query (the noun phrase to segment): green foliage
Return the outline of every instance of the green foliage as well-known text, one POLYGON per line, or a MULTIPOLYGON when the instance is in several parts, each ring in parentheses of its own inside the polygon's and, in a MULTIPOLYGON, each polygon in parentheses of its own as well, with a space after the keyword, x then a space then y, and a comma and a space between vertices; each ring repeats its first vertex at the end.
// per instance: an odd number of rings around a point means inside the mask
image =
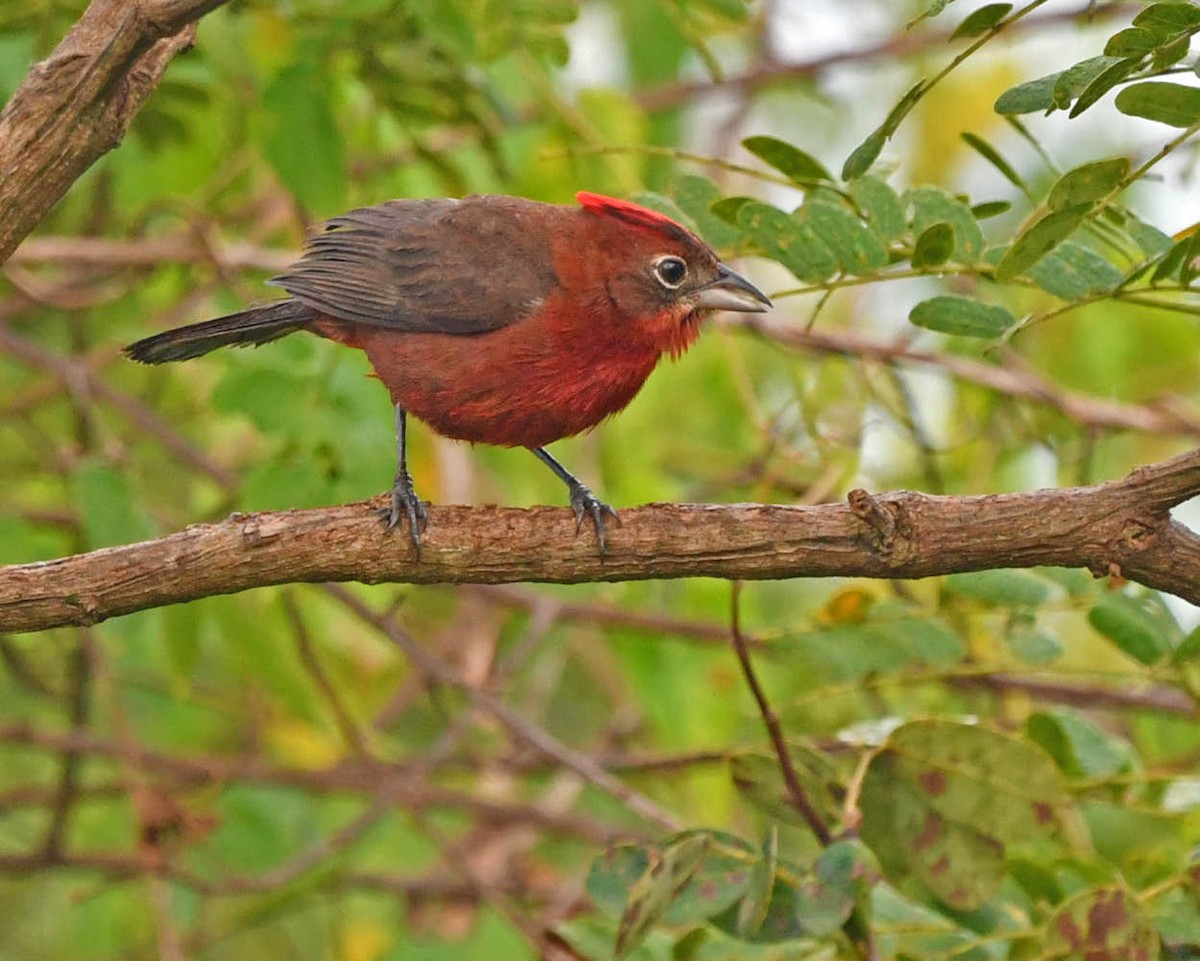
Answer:
POLYGON ((914 307, 909 316, 910 321, 917 326, 944 333, 975 337, 992 338, 1000 336, 1016 323, 1016 318, 1003 306, 984 304, 971 298, 954 295, 942 295, 922 302, 914 307))

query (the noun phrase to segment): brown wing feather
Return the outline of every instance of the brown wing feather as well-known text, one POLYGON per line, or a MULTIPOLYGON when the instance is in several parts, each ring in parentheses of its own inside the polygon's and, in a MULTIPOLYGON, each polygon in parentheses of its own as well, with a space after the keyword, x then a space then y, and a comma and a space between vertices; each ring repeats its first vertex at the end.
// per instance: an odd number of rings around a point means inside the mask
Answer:
POLYGON ((450 200, 397 200, 356 210, 327 222, 326 230, 312 239, 299 262, 271 282, 314 310, 342 320, 400 330, 466 334, 481 333, 509 325, 531 314, 558 283, 548 241, 558 219, 570 215, 571 210, 517 198, 493 196, 450 200))

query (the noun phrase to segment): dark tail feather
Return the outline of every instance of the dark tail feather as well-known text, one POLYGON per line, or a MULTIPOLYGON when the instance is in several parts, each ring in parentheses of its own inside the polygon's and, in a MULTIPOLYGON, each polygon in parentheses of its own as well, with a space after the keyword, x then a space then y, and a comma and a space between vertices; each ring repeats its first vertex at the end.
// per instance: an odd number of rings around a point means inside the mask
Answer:
POLYGON ((134 360, 148 364, 185 360, 203 355, 223 346, 261 345, 303 328, 317 315, 313 310, 294 300, 284 300, 215 319, 167 331, 139 341, 125 348, 124 353, 134 360))

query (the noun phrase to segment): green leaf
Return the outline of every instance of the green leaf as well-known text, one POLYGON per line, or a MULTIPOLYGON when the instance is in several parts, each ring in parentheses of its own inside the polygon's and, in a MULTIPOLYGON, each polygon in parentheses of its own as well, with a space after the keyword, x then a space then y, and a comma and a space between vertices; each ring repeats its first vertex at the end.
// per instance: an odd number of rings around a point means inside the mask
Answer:
POLYGON ((910 313, 909 321, 917 326, 949 334, 972 337, 991 338, 1000 336, 1016 323, 1016 319, 1008 309, 1002 306, 985 304, 972 298, 959 295, 940 295, 917 304, 910 313))
POLYGON ((949 575, 945 580, 946 588, 952 592, 987 604, 1015 608, 1035 608, 1043 604, 1050 598, 1051 592, 1049 584, 1041 578, 1025 570, 999 569, 949 575))
POLYGON ((1060 210, 1101 200, 1116 189, 1129 172, 1130 164, 1126 157, 1091 162, 1075 168, 1063 175, 1051 188, 1047 202, 1051 210, 1060 210))
MULTIPOLYGON (((732 756, 729 761, 730 776, 734 786, 745 799, 767 813, 775 820, 808 830, 808 821, 793 804, 776 755, 757 752, 745 752, 732 756)), ((810 803, 827 823, 839 817, 840 788, 836 770, 824 754, 808 745, 794 743, 789 745, 789 755, 798 780, 810 803)))
POLYGON ((345 206, 347 179, 343 143, 336 121, 327 73, 315 61, 294 64, 281 70, 263 92, 261 101, 268 121, 263 141, 264 153, 285 187, 308 209, 319 215, 332 215, 345 206))
POLYGON ((802 223, 807 223, 837 260, 841 270, 846 274, 861 275, 869 274, 887 265, 888 255, 886 248, 876 234, 845 208, 828 203, 816 201, 807 203, 794 215, 802 223))
POLYGON ((1091 209, 1090 204, 1051 212, 1041 218, 1023 231, 1005 253, 996 268, 995 274, 997 281, 1004 282, 1014 279, 1039 262, 1075 231, 1091 209))
POLYGON ((1122 82, 1137 68, 1137 61, 1123 59, 1107 67, 1082 90, 1068 115, 1069 119, 1076 117, 1095 103, 1109 91, 1122 82))
POLYGON ((907 228, 904 206, 895 191, 884 181, 874 176, 864 175, 854 180, 849 186, 849 192, 862 211, 870 225, 885 242, 893 240, 903 235, 907 228))
POLYGON ((1111 641, 1122 651, 1142 664, 1153 665, 1162 659, 1171 649, 1171 645, 1154 616, 1133 598, 1123 593, 1109 593, 1101 597, 1088 613, 1088 621, 1096 631, 1111 641))
POLYGON ((1190 49, 1190 36, 1180 36, 1175 40, 1156 49, 1153 54, 1152 61, 1152 69, 1158 73, 1166 72, 1167 69, 1186 57, 1190 49))
POLYGON ((737 212, 738 223, 758 251, 764 255, 778 261, 802 281, 809 283, 817 283, 833 275, 838 267, 837 261, 828 247, 809 225, 797 218, 769 205, 753 201, 741 205, 737 212))
POLYGON ((734 196, 721 199, 712 203, 711 208, 712 214, 725 223, 732 225, 737 225, 740 212, 745 205, 759 202, 754 198, 746 196, 734 196))
POLYGON ((685 211, 672 199, 654 191, 640 191, 630 198, 633 202, 663 214, 695 233, 699 233, 699 227, 685 211))
POLYGON ((1103 52, 1108 56, 1139 59, 1149 54, 1160 43, 1159 39, 1152 31, 1138 28, 1132 27, 1121 30, 1111 36, 1107 42, 1103 52))
POLYGON ((1063 72, 1056 82, 1052 94, 1053 107, 1057 109, 1065 109, 1100 75, 1107 70, 1115 58, 1101 56, 1084 61, 1063 72))
POLYGON ((615 957, 620 961, 642 942, 651 929, 662 919, 676 897, 699 869, 711 845, 711 837, 704 833, 698 833, 666 845, 660 850, 654 852, 644 873, 630 886, 619 925, 615 948, 615 957))
POLYGON ((1134 241, 1147 257, 1158 257, 1170 250, 1174 242, 1170 236, 1157 228, 1131 215, 1127 216, 1125 228, 1127 233, 1134 241))
POLYGON ((333 495, 328 471, 318 461, 312 449, 289 451, 275 458, 262 461, 248 474, 243 483, 239 507, 251 511, 264 510, 313 508, 330 503, 333 495))
POLYGON ((91 549, 106 547, 143 540, 154 535, 154 527, 136 499, 126 474, 102 463, 88 463, 72 473, 71 482, 73 499, 81 520, 87 547, 91 549))
POLYGON ((1137 898, 1117 886, 1084 891, 1064 903, 1049 919, 1041 949, 1044 958, 1085 958, 1089 961, 1155 961, 1159 955, 1159 939, 1137 898))
POLYGON ((777 824, 771 822, 761 846, 761 856, 754 864, 746 892, 737 910, 736 931, 741 938, 752 938, 761 931, 768 915, 775 888, 779 841, 777 824))
POLYGON ((1057 73, 1022 83, 1007 90, 998 97, 993 108, 995 112, 1004 115, 1020 115, 1049 109, 1053 103, 1053 90, 1061 74, 1057 73))
POLYGON ((219 411, 229 413, 237 412, 245 415, 263 432, 299 440, 312 438, 312 408, 309 402, 313 393, 312 381, 301 374, 280 370, 253 362, 236 364, 230 368, 218 383, 212 394, 212 405, 219 411), (280 398, 289 398, 289 403, 281 403, 280 398))
POLYGON ((964 142, 986 159, 990 163, 1011 183, 1023 192, 1027 192, 1028 188, 1024 180, 1017 172, 993 146, 982 138, 970 132, 963 132, 961 136, 964 142))
POLYGON ((828 937, 841 928, 858 904, 866 899, 879 873, 878 863, 873 855, 861 842, 844 840, 834 842, 823 852, 810 873, 800 881, 795 912, 804 932, 816 938, 828 937))
POLYGON ((905 26, 906 31, 910 29, 923 20, 935 17, 943 11, 953 0, 927 0, 926 6, 918 15, 907 22, 905 26))
POLYGON ((1191 285, 1193 281, 1200 272, 1200 229, 1187 236, 1187 242, 1179 269, 1178 277, 1181 284, 1186 286, 1191 285))
POLYGON ((841 172, 842 180, 851 181, 860 177, 868 171, 880 154, 888 138, 888 133, 881 129, 876 129, 870 134, 850 154, 844 164, 841 172))
POLYGON ((4 32, 0 37, 0 102, 7 102, 25 78, 35 59, 35 38, 30 35, 4 32))
POLYGON ((733 249, 737 244, 742 234, 731 224, 736 224, 736 210, 731 220, 727 220, 714 213, 713 206, 721 200, 721 193, 717 185, 707 178, 696 174, 681 174, 675 179, 673 195, 677 204, 697 226, 701 236, 717 249, 733 249))
POLYGON ((997 113, 1008 115, 1016 115, 1064 107, 1107 69, 1116 63, 1121 62, 1121 58, 1099 56, 1078 63, 1066 70, 1020 84, 1006 91, 997 99, 994 108, 997 113))
MULTIPOLYGON (((554 933, 570 945, 575 953, 572 957, 609 961, 613 958, 616 933, 616 922, 607 917, 582 912, 554 926, 554 933)), ((627 956, 627 961, 663 961, 671 956, 671 952, 677 938, 667 931, 652 931, 644 942, 627 956)), ((457 945, 453 956, 458 961, 493 961, 496 957, 507 958, 510 954, 498 954, 494 951, 473 953, 470 957, 465 957, 461 947, 457 945)), ((516 950, 511 956, 522 957, 522 951, 516 950)), ((388 961, 397 961, 394 951, 388 961)))
POLYGON ((1072 777, 1109 777, 1132 770, 1133 755, 1129 746, 1110 736, 1084 715, 1067 708, 1055 708, 1032 713, 1026 722, 1026 729, 1031 739, 1048 753, 1063 772, 1072 777))
POLYGON ((0 565, 16 564, 48 559, 72 552, 73 547, 60 532, 49 530, 43 525, 31 523, 15 517, 0 516, 0 565))
POLYGON ((914 875, 936 895, 957 910, 973 910, 995 895, 1003 881, 1005 845, 1054 837, 1069 800, 1061 774, 1044 752, 1026 742, 978 727, 939 720, 908 722, 893 732, 884 748, 871 760, 861 786, 861 839, 874 851, 890 878, 897 880, 914 875))
POLYGON ((1178 280, 1185 260, 1193 244, 1193 237, 1187 237, 1173 244, 1159 262, 1151 278, 1152 284, 1165 280, 1178 280))
POLYGON ((1115 103, 1121 113, 1162 123, 1175 127, 1186 128, 1200 122, 1200 89, 1161 81, 1144 81, 1125 88, 1117 95, 1115 103))
POLYGON ((989 3, 968 14, 951 35, 950 40, 975 37, 980 35, 991 29, 1001 22, 1013 7, 1013 3, 989 3))
POLYGON ((1002 214, 1006 212, 1012 208, 1012 204, 1007 201, 991 201, 973 205, 970 209, 971 214, 978 220, 982 220, 1002 214))
POLYGON ((644 874, 649 866, 651 845, 631 843, 623 843, 612 846, 593 859, 585 884, 585 889, 591 902, 598 908, 613 915, 619 915, 624 909, 630 887, 644 874))
POLYGON ((915 236, 919 236, 930 227, 939 222, 949 223, 954 229, 956 244, 953 259, 959 263, 970 264, 977 262, 982 254, 984 242, 983 234, 968 205, 953 195, 934 187, 920 187, 907 192, 904 199, 913 209, 912 229, 915 236))
POLYGON ((961 661, 965 654, 963 638, 937 617, 917 616, 903 606, 876 604, 872 608, 867 621, 801 633, 778 639, 773 647, 796 673, 846 682, 868 675, 883 675, 921 666, 948 667, 961 661))
POLYGON ((1067 301, 1075 301, 1097 294, 1111 293, 1125 280, 1119 269, 1090 249, 1067 240, 1032 268, 1026 270, 1026 275, 1044 290, 1067 301))
POLYGON ((916 243, 911 258, 911 264, 915 269, 939 265, 947 261, 953 253, 956 243, 955 233, 951 224, 940 222, 932 225, 921 234, 916 243))
MULTIPOLYGON (((717 954, 712 957, 733 961, 747 956, 747 942, 757 946, 780 945, 781 951, 764 950, 750 955, 763 961, 785 961, 794 955, 788 954, 786 943, 800 938, 803 933, 796 915, 797 890, 790 880, 799 878, 805 874, 803 867, 780 860, 771 886, 770 897, 761 925, 754 931, 739 929, 738 924, 746 901, 732 907, 725 911, 706 920, 713 928, 729 935, 731 951, 727 954, 717 954)), ((687 957, 683 952, 677 952, 676 957, 687 957)), ((756 871, 764 862, 760 861, 756 863, 756 871)), ((702 956, 710 957, 706 951, 702 956)))
POLYGON ((1005 641, 1015 657, 1025 664, 1033 666, 1041 666, 1051 663, 1061 657, 1065 650, 1063 644, 1054 636, 1039 628, 1035 618, 1030 615, 1018 613, 1011 617, 1005 631, 1005 641))
POLYGON ((921 79, 909 89, 892 110, 882 124, 865 139, 851 154, 843 166, 842 178, 847 181, 855 179, 866 172, 878 156, 884 145, 918 101, 929 83, 926 79, 921 79))
POLYGON ((770 136, 752 136, 741 141, 744 147, 767 164, 782 173, 797 184, 804 185, 822 181, 832 181, 832 176, 820 162, 795 146, 770 136))
POLYGON ((872 897, 873 923, 878 931, 885 932, 890 949, 885 956, 889 961, 927 961, 938 958, 948 961, 989 961, 995 956, 983 953, 979 945, 979 933, 956 925, 946 914, 904 897, 888 884, 878 884, 872 897))
POLYGON ((622 929, 630 929, 626 942, 640 932, 641 936, 660 920, 668 924, 687 924, 707 919, 726 911, 747 893, 756 856, 749 844, 725 832, 687 831, 671 836, 660 843, 623 844, 612 847, 593 861, 586 883, 586 891, 596 907, 610 915, 622 915, 622 929))
POLYGON ((1146 29, 1166 40, 1191 31, 1200 26, 1200 9, 1191 3, 1173 2, 1152 3, 1137 14, 1132 21, 1134 26, 1146 29))
POLYGON ((1175 651, 1173 659, 1178 664, 1194 662, 1200 662, 1200 626, 1191 631, 1175 651))
POLYGON ((683 888, 678 892, 664 918, 667 924, 680 925, 706 920, 724 911, 737 903, 746 893, 757 855, 755 849, 744 840, 726 832, 689 830, 674 835, 663 842, 664 847, 672 847, 702 836, 709 839, 709 849, 683 888))

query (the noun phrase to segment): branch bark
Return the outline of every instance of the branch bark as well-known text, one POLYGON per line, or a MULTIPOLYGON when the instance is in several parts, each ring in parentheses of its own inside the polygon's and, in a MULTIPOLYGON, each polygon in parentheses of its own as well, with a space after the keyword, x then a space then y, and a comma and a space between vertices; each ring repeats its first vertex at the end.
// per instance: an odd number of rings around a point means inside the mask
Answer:
POLYGON ((406 536, 384 533, 365 503, 315 510, 233 515, 222 523, 193 526, 164 538, 51 561, 0 568, 0 630, 14 632, 93 623, 115 616, 208 596, 285 583, 342 581, 419 583, 592 582, 704 576, 747 579, 842 576, 906 579, 994 568, 1043 566, 1086 567, 1098 576, 1116 574, 1200 604, 1200 537, 1171 518, 1170 509, 1200 492, 1200 450, 1137 469, 1123 479, 1096 486, 998 495, 947 497, 905 492, 876 495, 854 490, 847 503, 807 507, 760 505, 652 505, 624 510, 606 556, 599 555, 592 536, 575 536, 573 513, 562 508, 433 507, 419 558, 406 536))
POLYGON ((120 143, 134 115, 157 85, 171 60, 194 41, 195 21, 225 0, 95 0, 47 60, 37 63, 0 114, 0 264, 4 260, 95 160, 120 143))

